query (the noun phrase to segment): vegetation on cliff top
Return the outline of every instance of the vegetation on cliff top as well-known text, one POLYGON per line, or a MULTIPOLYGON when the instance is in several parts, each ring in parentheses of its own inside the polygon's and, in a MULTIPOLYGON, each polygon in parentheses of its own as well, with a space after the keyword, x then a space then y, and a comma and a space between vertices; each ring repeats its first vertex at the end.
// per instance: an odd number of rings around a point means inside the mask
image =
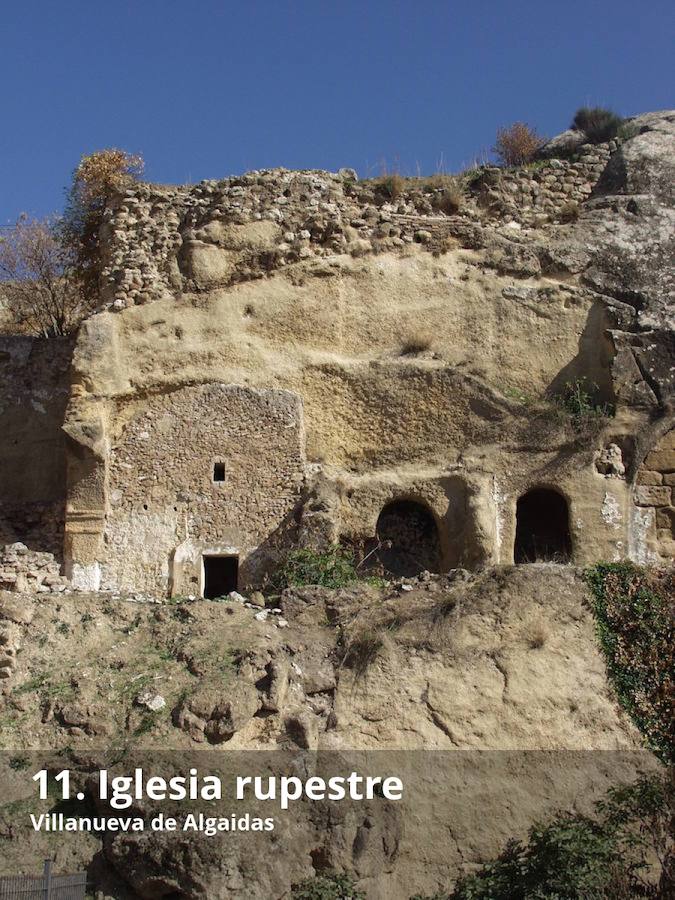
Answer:
POLYGON ((600 107, 581 107, 575 114, 571 125, 572 129, 584 132, 590 143, 600 143, 608 141, 616 137, 624 121, 620 116, 608 109, 600 107))

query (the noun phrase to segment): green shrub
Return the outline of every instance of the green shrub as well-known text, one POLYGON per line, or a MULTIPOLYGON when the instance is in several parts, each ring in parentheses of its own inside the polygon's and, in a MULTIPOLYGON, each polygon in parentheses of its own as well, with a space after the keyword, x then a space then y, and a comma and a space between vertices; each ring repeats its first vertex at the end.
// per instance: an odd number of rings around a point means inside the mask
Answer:
POLYGON ((461 878, 447 900, 616 900, 620 898, 657 897, 656 887, 644 878, 654 857, 664 863, 669 845, 670 791, 666 776, 641 777, 634 785, 612 789, 604 800, 596 804, 597 819, 561 812, 548 825, 537 824, 530 829, 528 844, 511 840, 497 860, 487 863, 475 874, 461 878))
POLYGON ((528 846, 516 841, 510 841, 498 859, 483 866, 478 873, 461 879, 451 896, 453 900, 487 900, 535 897, 539 900, 565 900, 590 896, 598 898, 603 896, 602 891, 610 886, 610 869, 619 862, 619 849, 613 836, 606 835, 598 824, 582 817, 567 815, 559 818, 547 826, 536 825, 530 830, 528 846))
POLYGON ((605 657, 608 676, 616 691, 620 703, 643 735, 647 744, 663 762, 672 763, 675 759, 675 642, 674 638, 675 604, 675 575, 672 569, 647 571, 629 562, 599 564, 586 571, 586 579, 590 588, 599 642, 605 657))
POLYGON ((331 873, 333 874, 320 875, 293 886, 290 895, 293 900, 365 900, 365 894, 355 887, 353 879, 345 874, 331 873))
POLYGON ((584 132, 590 142, 595 144, 606 142, 616 137, 623 123, 623 119, 612 111, 601 107, 582 107, 576 112, 571 125, 573 129, 584 132))
POLYGON ((566 383, 561 392, 554 398, 561 409, 568 413, 575 427, 580 428, 591 420, 614 416, 614 408, 611 404, 600 402, 597 398, 598 386, 588 381, 586 377, 582 376, 566 383))
POLYGON ((617 138, 623 141, 628 140, 638 135, 641 129, 633 122, 629 120, 624 120, 618 130, 617 134, 617 138))
POLYGON ((314 585, 335 589, 349 585, 358 580, 354 557, 338 545, 324 552, 319 552, 309 549, 298 549, 289 553, 273 579, 274 586, 279 590, 293 586, 298 587, 314 585))

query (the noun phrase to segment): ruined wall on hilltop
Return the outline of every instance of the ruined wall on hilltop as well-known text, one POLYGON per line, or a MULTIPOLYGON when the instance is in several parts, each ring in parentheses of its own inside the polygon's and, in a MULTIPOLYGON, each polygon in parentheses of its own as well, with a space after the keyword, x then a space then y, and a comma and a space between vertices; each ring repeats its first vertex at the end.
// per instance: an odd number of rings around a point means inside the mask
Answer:
POLYGON ((574 216, 580 204, 590 197, 612 153, 621 143, 615 140, 605 144, 583 146, 573 159, 550 159, 511 169, 492 169, 485 173, 480 182, 480 202, 494 214, 504 216, 524 225, 543 225, 553 219, 574 216))
POLYGON ((203 290, 263 276, 303 259, 345 252, 357 256, 384 249, 399 250, 416 241, 437 250, 455 227, 487 217, 512 219, 518 223, 540 225, 556 220, 570 203, 578 203, 589 197, 618 141, 603 145, 583 145, 573 159, 555 159, 515 169, 481 168, 461 182, 466 195, 460 210, 443 213, 444 179, 407 179, 388 194, 377 182, 357 182, 351 169, 339 172, 266 170, 218 181, 205 181, 193 186, 175 188, 140 183, 114 199, 107 212, 102 290, 104 301, 118 309, 190 290, 203 290))

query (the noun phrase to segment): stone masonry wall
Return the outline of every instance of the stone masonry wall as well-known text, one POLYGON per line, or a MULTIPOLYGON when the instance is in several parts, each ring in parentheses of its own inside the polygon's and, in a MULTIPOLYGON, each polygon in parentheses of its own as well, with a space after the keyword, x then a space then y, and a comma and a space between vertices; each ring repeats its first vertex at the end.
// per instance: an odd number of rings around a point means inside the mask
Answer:
POLYGON ((635 504, 651 513, 651 539, 655 553, 663 560, 673 560, 675 556, 675 429, 672 429, 661 439, 648 455, 638 471, 635 492, 635 504))
POLYGON ((0 548, 0 591, 33 592, 43 593, 62 592, 67 589, 67 581, 60 573, 60 565, 51 553, 32 551, 20 541, 0 548))
POLYGON ((482 177, 480 202, 493 213, 527 225, 540 225, 558 216, 571 215, 574 204, 580 204, 590 196, 611 154, 617 147, 617 142, 613 141, 607 144, 595 145, 585 145, 574 159, 552 159, 513 169, 491 169, 482 177))
MULTIPOLYGON (((239 555, 242 585, 252 583, 264 569, 292 521, 304 474, 304 440, 301 403, 297 395, 287 391, 249 389, 233 385, 209 384, 184 388, 151 398, 139 405, 127 427, 111 449, 102 588, 168 591, 175 555, 189 557, 202 549, 227 547, 239 555), (214 482, 214 464, 224 464, 224 481, 214 482)), ((193 581, 186 586, 186 592, 198 593, 199 585, 193 581)))
POLYGON ((382 249, 394 250, 414 241, 435 247, 428 233, 439 229, 446 236, 448 223, 460 225, 490 217, 532 224, 555 221, 569 202, 580 202, 589 196, 617 142, 603 145, 583 145, 572 160, 554 159, 515 169, 482 168, 463 179, 467 197, 458 214, 444 214, 436 196, 445 190, 431 179, 405 179, 391 196, 374 181, 357 181, 353 170, 340 170, 338 174, 320 171, 261 170, 226 179, 178 187, 137 184, 112 200, 103 230, 104 264, 101 289, 105 305, 117 309, 192 290, 264 276, 267 272, 305 258, 347 253, 358 255, 382 249), (212 270, 209 247, 229 250, 232 256, 226 265, 219 259, 212 270), (194 252, 200 253, 200 261, 194 265, 194 252))

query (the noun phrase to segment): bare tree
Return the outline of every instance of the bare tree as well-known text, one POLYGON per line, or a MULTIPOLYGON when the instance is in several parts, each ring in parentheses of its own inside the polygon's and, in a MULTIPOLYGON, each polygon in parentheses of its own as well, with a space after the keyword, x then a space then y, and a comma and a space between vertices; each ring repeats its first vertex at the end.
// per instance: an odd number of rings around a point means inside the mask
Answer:
POLYGON ((18 326, 34 334, 46 337, 65 335, 77 325, 88 311, 78 281, 70 275, 70 254, 58 235, 58 220, 52 219, 36 220, 22 214, 14 226, 0 230, 0 296, 18 326))

